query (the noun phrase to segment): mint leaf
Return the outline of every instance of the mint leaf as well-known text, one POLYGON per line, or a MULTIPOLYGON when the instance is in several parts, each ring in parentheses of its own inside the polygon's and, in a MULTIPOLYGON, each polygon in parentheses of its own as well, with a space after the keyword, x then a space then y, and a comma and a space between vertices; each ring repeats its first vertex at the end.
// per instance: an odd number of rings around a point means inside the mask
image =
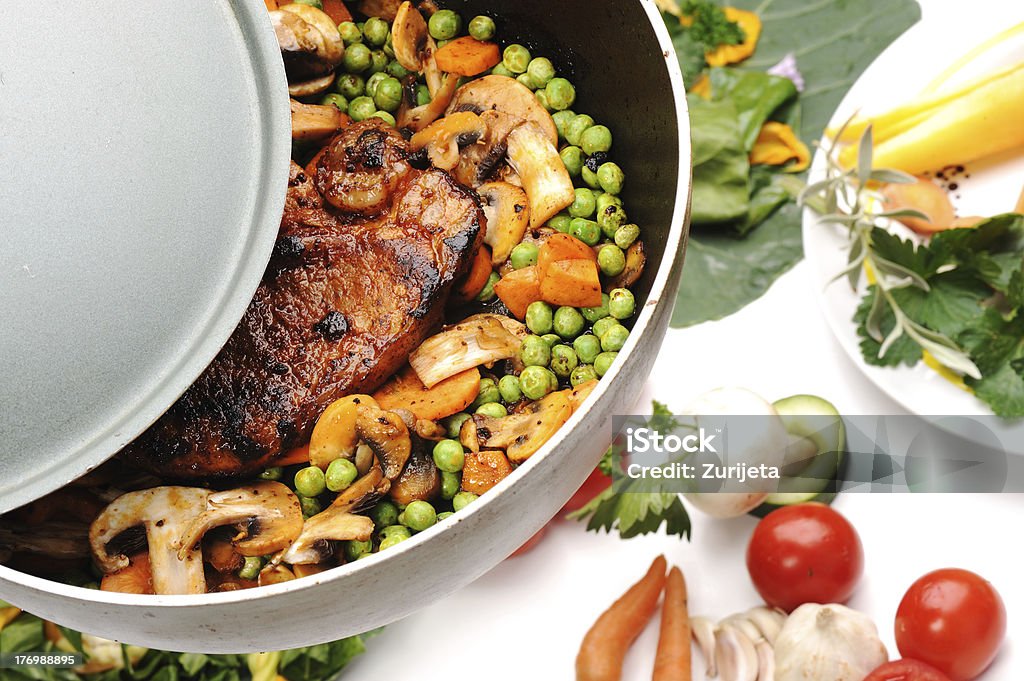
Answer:
MULTIPOLYGON (((922 351, 919 345, 906 335, 899 337, 887 350, 884 356, 880 356, 882 343, 871 336, 867 328, 867 320, 876 298, 879 294, 877 286, 871 284, 853 319, 858 325, 857 332, 861 339, 860 347, 866 362, 870 365, 876 366, 895 367, 901 365, 914 366, 922 357, 922 351)), ((887 338, 896 326, 896 319, 888 305, 883 300, 879 326, 883 338, 887 338)))
POLYGON ((982 379, 966 379, 967 385, 973 389, 977 397, 989 404, 998 416, 1009 418, 1024 416, 1024 378, 1021 371, 1024 360, 1024 317, 1018 316, 1008 320, 991 308, 976 325, 963 331, 956 340, 970 353, 971 357, 982 373, 982 379))

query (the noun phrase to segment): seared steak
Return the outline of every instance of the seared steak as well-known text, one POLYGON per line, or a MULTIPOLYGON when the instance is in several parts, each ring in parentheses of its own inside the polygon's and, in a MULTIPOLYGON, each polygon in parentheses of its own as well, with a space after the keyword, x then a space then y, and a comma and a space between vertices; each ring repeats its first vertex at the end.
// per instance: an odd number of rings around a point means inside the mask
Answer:
POLYGON ((407 142, 376 118, 340 132, 321 159, 314 179, 293 163, 279 239, 265 277, 238 328, 209 368, 162 418, 124 450, 129 457, 157 473, 178 478, 248 474, 272 465, 281 453, 307 440, 317 417, 333 401, 347 394, 373 391, 405 362, 409 354, 438 325, 452 283, 463 273, 482 236, 483 217, 475 197, 440 170, 415 170, 406 162, 407 142))

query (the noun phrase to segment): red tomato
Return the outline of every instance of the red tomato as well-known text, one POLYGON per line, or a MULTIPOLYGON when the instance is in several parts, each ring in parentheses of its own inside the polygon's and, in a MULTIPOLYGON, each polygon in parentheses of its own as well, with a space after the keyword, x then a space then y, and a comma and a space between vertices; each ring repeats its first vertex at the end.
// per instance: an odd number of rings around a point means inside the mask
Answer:
POLYGON ((566 515, 579 510, 605 489, 611 485, 612 481, 611 477, 604 474, 599 468, 595 469, 583 484, 563 507, 561 511, 561 515, 566 515))
POLYGON ((844 603, 851 596, 862 574, 864 561, 861 542, 853 526, 841 515, 830 507, 819 503, 807 503, 776 509, 760 521, 751 538, 746 557, 748 569, 755 587, 767 604, 791 612, 803 603, 844 603))
POLYGON ((546 525, 529 539, 507 558, 511 559, 521 556, 535 548, 542 540, 548 531, 548 526, 546 525))
POLYGON ((909 659, 887 662, 869 674, 863 681, 950 681, 949 677, 933 667, 918 661, 909 659))
POLYGON ((897 647, 903 656, 924 661, 942 671, 953 681, 967 681, 980 675, 992 662, 1006 633, 1006 613, 1003 601, 991 584, 973 572, 957 569, 944 569, 932 572, 917 580, 906 593, 897 610, 895 625, 897 647))

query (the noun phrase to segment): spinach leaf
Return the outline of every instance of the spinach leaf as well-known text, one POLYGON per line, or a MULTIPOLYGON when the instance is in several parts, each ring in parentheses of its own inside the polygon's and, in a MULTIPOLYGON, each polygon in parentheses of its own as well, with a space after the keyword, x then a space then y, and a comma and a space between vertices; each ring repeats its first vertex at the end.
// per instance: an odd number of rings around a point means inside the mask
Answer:
POLYGON ((712 96, 713 101, 731 100, 736 108, 743 145, 748 154, 753 148, 764 122, 786 102, 796 97, 797 91, 792 81, 787 78, 747 69, 716 67, 709 70, 712 96))
POLYGON ((693 147, 693 190, 691 220, 698 224, 731 222, 745 216, 748 211, 750 166, 747 153, 740 140, 738 115, 734 104, 728 100, 709 102, 697 97, 690 97, 689 101, 693 147))

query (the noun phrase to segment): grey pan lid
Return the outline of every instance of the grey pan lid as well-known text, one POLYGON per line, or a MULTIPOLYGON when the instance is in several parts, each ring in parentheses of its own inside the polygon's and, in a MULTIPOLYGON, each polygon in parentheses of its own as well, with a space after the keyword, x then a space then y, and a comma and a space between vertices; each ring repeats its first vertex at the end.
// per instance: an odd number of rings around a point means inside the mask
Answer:
POLYGON ((110 6, 68 0, 61 2, 0 2, 0 513, 56 489, 107 459, 163 413, 212 360, 242 317, 270 257, 283 208, 290 151, 290 120, 285 73, 271 25, 262 0, 135 0, 110 6))

